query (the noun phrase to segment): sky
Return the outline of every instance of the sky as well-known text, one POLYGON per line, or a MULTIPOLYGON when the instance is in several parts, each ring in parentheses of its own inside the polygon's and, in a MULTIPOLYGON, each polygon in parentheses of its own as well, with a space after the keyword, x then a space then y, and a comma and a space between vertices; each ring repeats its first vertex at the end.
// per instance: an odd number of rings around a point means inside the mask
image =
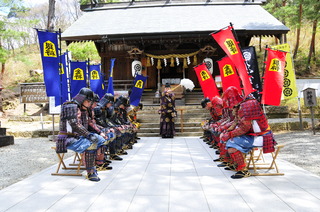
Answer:
POLYGON ((25 5, 28 6, 34 6, 40 4, 47 3, 50 1, 48 0, 23 0, 24 3, 25 1, 25 5))
MULTIPOLYGON (((31 7, 41 4, 47 3, 50 1, 48 0, 22 0, 22 1, 26 7, 31 7)), ((9 13, 10 9, 11 8, 1 7, 0 10, 0 17, 1 15, 5 16, 9 13)))

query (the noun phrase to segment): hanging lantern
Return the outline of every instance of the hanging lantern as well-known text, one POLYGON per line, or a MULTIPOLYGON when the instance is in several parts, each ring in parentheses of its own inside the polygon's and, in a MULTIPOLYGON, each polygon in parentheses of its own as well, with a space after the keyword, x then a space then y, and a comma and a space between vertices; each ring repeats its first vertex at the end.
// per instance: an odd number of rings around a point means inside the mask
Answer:
POLYGON ((205 62, 207 67, 211 74, 213 73, 213 60, 210 58, 206 58, 202 61, 205 62))
POLYGON ((142 63, 140 61, 136 60, 135 59, 132 63, 132 76, 135 77, 137 75, 141 75, 142 69, 142 63))

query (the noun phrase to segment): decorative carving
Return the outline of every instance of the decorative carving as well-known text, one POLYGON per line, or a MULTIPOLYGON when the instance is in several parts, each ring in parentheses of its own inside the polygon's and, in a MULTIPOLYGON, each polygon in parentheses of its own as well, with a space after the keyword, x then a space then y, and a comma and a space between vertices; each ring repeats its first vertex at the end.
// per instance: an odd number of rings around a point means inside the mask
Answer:
POLYGON ((133 48, 129 51, 127 51, 130 56, 130 59, 139 59, 137 58, 143 54, 143 50, 141 50, 138 48, 133 48))

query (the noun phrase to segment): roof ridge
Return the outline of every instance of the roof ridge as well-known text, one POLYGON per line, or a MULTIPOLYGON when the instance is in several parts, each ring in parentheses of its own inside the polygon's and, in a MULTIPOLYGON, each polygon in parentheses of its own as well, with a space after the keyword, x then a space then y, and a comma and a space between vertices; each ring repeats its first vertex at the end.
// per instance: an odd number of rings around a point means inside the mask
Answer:
POLYGON ((97 5, 93 7, 90 5, 81 5, 81 10, 85 12, 94 11, 104 10, 125 9, 141 8, 156 7, 162 7, 183 6, 204 6, 229 5, 261 5, 265 2, 263 1, 255 1, 253 0, 252 2, 248 0, 241 1, 235 0, 236 1, 228 0, 227 1, 219 0, 214 2, 211 0, 197 1, 195 0, 179 2, 175 1, 165 0, 162 0, 158 1, 143 1, 117 2, 107 3, 97 4, 97 5))

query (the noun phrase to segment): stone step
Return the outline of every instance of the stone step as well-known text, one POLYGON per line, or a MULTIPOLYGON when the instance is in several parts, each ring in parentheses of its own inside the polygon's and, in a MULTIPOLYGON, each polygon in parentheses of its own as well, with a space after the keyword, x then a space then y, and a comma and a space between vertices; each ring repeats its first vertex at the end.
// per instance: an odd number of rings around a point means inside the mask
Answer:
MULTIPOLYGON (((142 128, 139 129, 139 133, 142 132, 140 133, 154 132, 158 132, 160 131, 159 126, 158 127, 154 127, 142 128)), ((183 130, 183 132, 196 132, 201 131, 201 132, 203 131, 200 126, 198 127, 185 127, 184 125, 183 130)), ((182 129, 180 126, 176 125, 175 128, 176 132, 181 132, 181 128, 182 129)))
MULTIPOLYGON (((159 124, 160 120, 160 119, 159 115, 158 117, 150 118, 146 118, 142 119, 138 118, 137 120, 144 125, 148 123, 155 123, 159 124)), ((200 118, 196 117, 197 118, 190 117, 188 118, 184 118, 183 120, 183 124, 190 123, 194 123, 199 124, 204 120, 206 119, 201 117, 200 118)), ((175 122, 176 124, 180 124, 181 120, 181 119, 179 116, 175 118, 175 122)))
MULTIPOLYGON (((207 114, 196 113, 194 114, 183 114, 183 121, 189 122, 187 121, 190 120, 200 122, 205 119, 210 118, 207 114)), ((145 114, 143 115, 136 116, 138 117, 136 118, 142 122, 145 122, 147 121, 154 122, 149 120, 158 120, 160 119, 160 115, 156 114, 148 114, 150 115, 145 114)), ((180 120, 182 117, 180 113, 178 111, 177 117, 175 117, 175 120, 180 122, 180 120)))
MULTIPOLYGON (((180 107, 176 107, 176 109, 180 115, 181 111, 182 110, 183 110, 183 114, 191 114, 195 113, 200 114, 204 114, 208 116, 209 116, 209 112, 206 110, 202 108, 184 109, 186 108, 180 107)), ((158 114, 158 110, 161 108, 158 106, 151 110, 152 109, 148 110, 144 110, 144 109, 140 111, 138 111, 137 115, 140 116, 140 115, 153 114, 158 114)))
MULTIPOLYGON (((159 122, 155 123, 154 123, 148 122, 150 123, 141 123, 141 129, 144 128, 156 128, 160 126, 160 123, 159 122)), ((200 127, 200 123, 188 122, 184 123, 183 122, 183 127, 200 127)), ((180 127, 180 123, 177 123, 176 121, 175 125, 176 127, 180 127)))
MULTIPOLYGON (((201 132, 186 132, 180 133, 182 132, 176 132, 175 138, 176 137, 199 137, 203 135, 203 133, 201 132)), ((138 136, 141 137, 160 137, 159 133, 140 133, 139 131, 138 136)))

